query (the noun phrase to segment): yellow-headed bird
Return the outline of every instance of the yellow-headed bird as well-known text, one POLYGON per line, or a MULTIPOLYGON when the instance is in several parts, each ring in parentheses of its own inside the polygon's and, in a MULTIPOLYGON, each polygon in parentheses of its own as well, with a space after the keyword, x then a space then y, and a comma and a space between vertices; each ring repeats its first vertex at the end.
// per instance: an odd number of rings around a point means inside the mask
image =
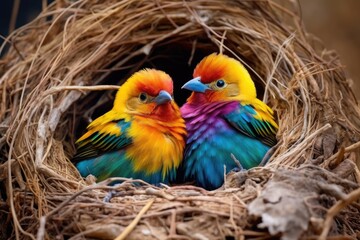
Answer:
POLYGON ((186 180, 194 180, 196 184, 207 189, 214 189, 220 187, 224 181, 224 164, 227 172, 238 167, 231 154, 240 162, 242 168, 248 169, 259 165, 267 152, 276 142, 275 136, 278 128, 273 116, 273 111, 263 102, 257 98, 255 85, 246 69, 239 61, 222 54, 211 54, 202 60, 194 70, 193 78, 182 87, 193 92, 185 105, 181 107, 181 113, 186 122, 188 134, 183 163, 181 168, 186 180))
POLYGON ((186 133, 184 121, 181 116, 179 109, 173 99, 173 83, 171 77, 162 71, 150 69, 146 69, 135 73, 121 86, 117 93, 112 109, 92 122, 88 125, 87 132, 77 140, 77 152, 73 159, 76 166, 82 176, 93 175, 100 181, 110 177, 123 177, 141 179, 152 184, 167 183, 175 179, 177 169, 182 160, 186 133))

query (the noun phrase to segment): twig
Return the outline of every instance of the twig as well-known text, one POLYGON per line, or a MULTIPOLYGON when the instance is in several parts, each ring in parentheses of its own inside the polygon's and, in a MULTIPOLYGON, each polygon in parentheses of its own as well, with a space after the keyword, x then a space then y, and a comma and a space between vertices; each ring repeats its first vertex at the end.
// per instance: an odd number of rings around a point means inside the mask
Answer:
POLYGON ((240 170, 238 171, 243 170, 243 168, 240 162, 235 156, 232 152, 230 155, 232 159, 235 163, 239 169, 240 170))
MULTIPOLYGON (((360 141, 358 142, 357 142, 349 146, 344 149, 344 153, 350 152, 356 150, 358 148, 360 148, 360 141)), ((337 158, 340 153, 341 155, 341 150, 340 148, 339 152, 338 152, 327 159, 324 163, 325 166, 329 164, 330 164, 330 162, 337 158)))
POLYGON ((48 125, 45 123, 44 122, 44 117, 45 113, 47 110, 47 106, 45 106, 44 109, 41 114, 39 119, 36 137, 35 141, 36 145, 35 158, 35 163, 36 167, 40 167, 42 164, 43 155, 44 151, 44 144, 46 143, 47 137, 47 129, 48 125))
POLYGON ((333 206, 328 210, 324 223, 324 227, 320 236, 319 235, 319 240, 326 240, 329 230, 330 230, 333 218, 343 209, 352 203, 360 198, 360 188, 348 193, 343 200, 340 200, 333 206))
POLYGON ((174 200, 175 198, 175 197, 171 195, 166 193, 162 190, 160 190, 152 188, 147 188, 145 191, 146 194, 157 196, 164 198, 168 200, 174 200))
POLYGON ((113 90, 117 90, 121 87, 114 85, 100 85, 96 86, 64 86, 52 87, 49 91, 49 93, 55 93, 61 91, 69 90, 88 91, 94 91, 113 90))
POLYGON ((337 157, 333 160, 329 162, 329 168, 332 169, 336 168, 344 159, 345 149, 342 145, 341 147, 338 153, 337 152, 337 157))
POLYGON ((176 210, 174 209, 173 211, 172 209, 171 216, 169 236, 168 238, 175 237, 176 237, 176 210))
POLYGON ((60 120, 61 116, 71 105, 74 102, 80 98, 80 93, 75 91, 72 91, 62 99, 58 106, 52 109, 51 110, 49 114, 48 124, 48 128, 49 126, 51 132, 54 132, 60 120))
POLYGON ((122 240, 126 238, 136 226, 140 220, 141 218, 150 207, 151 207, 155 200, 155 198, 154 198, 150 200, 149 201, 144 207, 143 207, 139 213, 135 218, 125 229, 119 236, 114 239, 116 240, 122 240))
POLYGON ((37 238, 35 239, 40 240, 44 239, 45 233, 46 217, 47 216, 42 216, 40 219, 40 225, 38 230, 37 237, 37 238))
POLYGON ((20 4, 20 0, 14 0, 13 3, 13 5, 11 17, 9 27, 9 31, 8 29, 9 33, 10 33, 14 31, 16 27, 17 16, 18 16, 20 4))
POLYGON ((220 54, 224 54, 223 53, 224 39, 225 41, 227 31, 225 30, 221 38, 220 45, 219 47, 221 48, 219 50, 220 54))

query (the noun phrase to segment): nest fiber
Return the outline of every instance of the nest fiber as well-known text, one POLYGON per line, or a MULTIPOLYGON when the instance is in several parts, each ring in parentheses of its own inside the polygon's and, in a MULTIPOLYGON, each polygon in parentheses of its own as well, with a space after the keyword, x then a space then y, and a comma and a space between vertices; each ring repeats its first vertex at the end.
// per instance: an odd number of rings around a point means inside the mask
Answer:
MULTIPOLYGON (((126 0, 83 0, 75 1, 59 0, 46 7, 34 21, 10 34, 0 51, 6 52, 0 62, 0 145, 1 149, 0 170, 0 220, 2 224, 1 239, 238 239, 250 238, 265 239, 274 236, 284 239, 340 237, 344 239, 360 237, 359 186, 360 181, 358 149, 360 133, 360 112, 342 65, 334 52, 325 50, 318 40, 306 33, 299 17, 299 7, 292 1, 274 1, 156 0, 148 1, 126 0), (91 184, 91 179, 83 180, 70 160, 75 151, 74 143, 90 121, 110 108, 117 87, 134 72, 145 67, 151 67, 166 71, 173 77, 176 90, 191 77, 192 71, 199 60, 213 52, 222 52, 241 61, 249 71, 257 86, 258 96, 274 110, 280 127, 277 135, 278 143, 272 150, 272 157, 266 166, 228 175, 223 187, 212 192, 193 186, 167 186, 157 187, 129 179, 116 186, 106 185, 114 178, 98 184, 91 184)), ((175 91, 175 98, 181 106, 187 97, 182 91, 175 91)))

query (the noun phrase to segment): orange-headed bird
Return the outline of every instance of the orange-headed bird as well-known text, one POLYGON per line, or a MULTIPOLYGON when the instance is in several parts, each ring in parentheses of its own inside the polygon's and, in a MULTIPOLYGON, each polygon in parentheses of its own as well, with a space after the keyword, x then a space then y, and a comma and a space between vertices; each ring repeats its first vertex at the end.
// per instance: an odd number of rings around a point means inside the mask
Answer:
POLYGON ((255 85, 248 72, 239 61, 222 54, 211 54, 203 59, 195 68, 192 80, 188 81, 182 88, 191 90, 192 94, 181 108, 182 115, 186 122, 188 134, 183 163, 181 168, 184 173, 185 180, 195 180, 196 184, 210 190, 220 187, 224 181, 224 164, 227 172, 238 167, 231 154, 240 162, 242 168, 248 169, 259 165, 267 152, 276 142, 275 136, 278 128, 273 116, 273 111, 263 102, 257 98, 255 85))
POLYGON ((123 177, 141 179, 152 184, 167 183, 175 179, 177 170, 182 160, 186 134, 185 123, 181 116, 180 111, 173 99, 173 83, 171 77, 162 71, 146 69, 135 73, 121 86, 116 95, 113 107, 111 110, 90 123, 85 134, 76 141, 77 152, 73 159, 76 166, 82 176, 93 175, 100 181, 110 177, 123 177))

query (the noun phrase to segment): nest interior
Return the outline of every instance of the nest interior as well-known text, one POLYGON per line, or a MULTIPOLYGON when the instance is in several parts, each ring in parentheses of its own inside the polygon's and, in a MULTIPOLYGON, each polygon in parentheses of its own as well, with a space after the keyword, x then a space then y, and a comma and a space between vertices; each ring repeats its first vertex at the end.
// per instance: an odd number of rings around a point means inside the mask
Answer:
POLYGON ((360 180, 358 156, 360 116, 358 104, 349 86, 349 81, 336 54, 325 49, 317 39, 306 33, 300 19, 299 7, 292 1, 191 1, 169 0, 135 1, 58 0, 46 7, 34 21, 12 33, 0 50, 10 47, 0 62, 0 91, 2 102, 0 106, 0 143, 1 151, 0 168, 1 194, 0 217, 6 230, 1 233, 0 238, 63 239, 91 238, 104 239, 144 238, 149 239, 181 238, 186 239, 230 239, 282 237, 286 239, 334 236, 358 237, 360 229, 358 184, 360 180), (96 185, 90 185, 84 181, 69 160, 74 153, 74 143, 89 121, 107 111, 111 106, 116 87, 134 72, 147 66, 166 71, 174 79, 175 99, 181 105, 188 96, 179 87, 190 78, 195 65, 206 55, 220 51, 243 62, 256 83, 259 97, 275 110, 279 128, 277 145, 268 164, 245 172, 228 174, 224 187, 211 192, 192 186, 166 186, 160 188, 146 184, 136 187, 132 183, 137 180, 127 180, 116 186, 106 186, 109 181, 96 185), (110 193, 113 195, 109 203, 103 201, 110 193))

